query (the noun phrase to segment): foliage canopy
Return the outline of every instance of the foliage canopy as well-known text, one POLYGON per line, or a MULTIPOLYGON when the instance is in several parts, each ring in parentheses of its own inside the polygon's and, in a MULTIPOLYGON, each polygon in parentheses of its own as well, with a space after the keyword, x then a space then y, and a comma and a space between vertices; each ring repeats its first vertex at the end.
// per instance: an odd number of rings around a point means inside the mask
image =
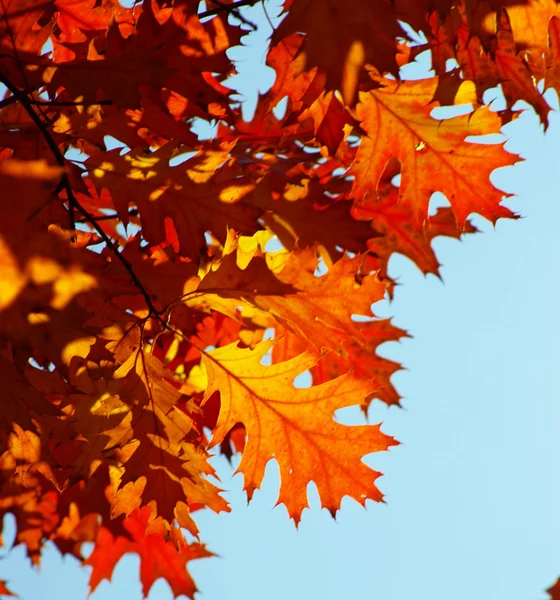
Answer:
POLYGON ((253 25, 239 10, 257 0, 146 0, 127 7, 114 0, 0 0, 0 81, 6 90, 0 108, 0 376, 2 381, 0 514, 15 515, 17 541, 36 565, 46 540, 82 560, 82 544, 92 541, 90 588, 111 577, 115 564, 127 551, 139 554, 144 595, 158 577, 166 578, 174 594, 192 597, 197 589, 186 568, 190 560, 212 556, 202 543, 192 513, 202 508, 228 512, 228 505, 208 476, 215 474, 208 462, 212 446, 226 454, 243 453, 239 467, 248 496, 261 485, 267 461, 276 459, 281 473, 280 501, 297 524, 307 503, 307 484, 314 480, 323 505, 334 515, 345 495, 359 502, 382 499, 374 472, 361 459, 398 443, 375 425, 345 426, 332 419, 336 409, 378 400, 394 406, 400 401, 390 377, 401 366, 376 354, 379 345, 407 334, 371 312, 371 305, 394 291, 386 264, 394 251, 410 257, 424 273, 439 273, 431 239, 476 232, 467 217, 475 212, 492 221, 515 217, 489 179, 492 171, 517 161, 495 137, 520 99, 533 106, 546 128, 549 109, 542 90, 560 86, 560 3, 548 0, 354 0, 283 0, 284 18, 273 33, 265 62, 277 72, 272 89, 259 96, 253 119, 244 122, 238 100, 224 84, 235 68, 226 54, 253 25), (399 74, 425 50, 431 53, 434 77, 403 81, 399 74), (484 92, 499 85, 505 101, 503 110, 483 104, 484 92), (201 120, 216 126, 212 139, 202 139, 194 133, 201 120), (451 206, 429 213, 430 198, 440 191, 451 206), (294 389, 293 378, 309 370, 313 386, 294 389), (107 135, 119 141, 123 148, 107 149, 107 135))

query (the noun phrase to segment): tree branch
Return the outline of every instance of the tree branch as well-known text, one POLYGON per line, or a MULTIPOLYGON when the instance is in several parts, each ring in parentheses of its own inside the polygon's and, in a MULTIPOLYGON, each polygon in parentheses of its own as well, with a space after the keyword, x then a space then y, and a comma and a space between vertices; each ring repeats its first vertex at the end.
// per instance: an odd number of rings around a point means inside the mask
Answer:
MULTIPOLYGON (((69 207, 71 228, 75 230, 74 209, 83 216, 85 221, 95 229, 107 246, 123 266, 131 278, 134 284, 143 296, 150 314, 157 316, 161 314, 155 307, 149 294, 135 273, 133 267, 121 253, 113 241, 101 227, 96 220, 80 203, 74 195, 66 170, 61 177, 57 190, 65 190, 67 194, 69 207)), ((41 133, 59 166, 66 169, 66 161, 64 157, 50 133, 35 111, 29 98, 0 72, 0 83, 4 84, 20 102, 41 133)))
POLYGON ((217 15, 223 12, 230 12, 234 11, 239 8, 246 6, 253 6, 260 0, 239 0, 228 5, 220 4, 220 6, 216 8, 204 11, 198 14, 199 19, 211 16, 217 15))
MULTIPOLYGON (((117 213, 112 213, 114 214, 103 215, 96 217, 90 217, 98 222, 103 221, 117 219, 120 217, 117 213)), ((132 216, 135 217, 139 215, 139 211, 136 209, 130 209, 128 212, 128 216, 132 216)), ((86 222, 86 218, 82 218, 77 220, 78 223, 82 223, 86 222)))
POLYGON ((251 21, 245 18, 235 6, 234 4, 226 4, 221 0, 211 0, 216 4, 218 4, 218 7, 229 14, 232 15, 242 23, 246 25, 255 32, 257 29, 257 25, 251 21))
MULTIPOLYGON (((103 105, 113 105, 111 100, 98 101, 93 103, 62 101, 47 101, 28 99, 31 105, 36 106, 46 106, 50 107, 65 106, 80 106, 103 105)), ((0 110, 19 101, 19 98, 13 95, 0 101, 0 110)))

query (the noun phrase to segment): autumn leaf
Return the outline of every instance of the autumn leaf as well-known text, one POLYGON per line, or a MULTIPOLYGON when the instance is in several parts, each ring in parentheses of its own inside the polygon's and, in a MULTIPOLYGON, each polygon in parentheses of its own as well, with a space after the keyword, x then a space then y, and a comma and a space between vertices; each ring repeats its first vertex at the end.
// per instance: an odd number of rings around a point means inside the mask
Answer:
POLYGON ((309 108, 300 115, 299 119, 302 121, 309 117, 313 122, 315 137, 320 144, 326 147, 330 155, 334 156, 345 136, 345 128, 353 125, 350 115, 345 111, 344 107, 333 92, 329 92, 314 101, 309 108))
POLYGON ((184 595, 192 599, 197 589, 185 566, 192 560, 211 556, 204 546, 197 543, 187 544, 179 530, 172 530, 169 534, 162 526, 161 522, 153 521, 150 508, 146 507, 139 511, 135 510, 125 521, 124 526, 130 537, 120 536, 116 538, 107 530, 102 528, 99 532, 94 550, 84 564, 93 567, 89 583, 91 591, 95 590, 102 580, 111 578, 114 568, 124 554, 131 552, 137 553, 140 558, 140 577, 144 597, 147 596, 154 582, 163 576, 170 586, 174 596, 184 595))
MULTIPOLYGON (((515 41, 521 50, 525 50, 536 59, 541 56, 547 46, 548 25, 551 18, 560 16, 560 9, 556 0, 528 0, 527 3, 509 6, 505 9, 509 19, 515 41)), ((482 23, 484 30, 490 34, 494 31, 496 26, 497 12, 491 12, 486 15, 482 23)))
POLYGON ((456 61, 464 79, 471 80, 477 85, 478 101, 482 104, 484 91, 500 84, 508 107, 501 112, 504 122, 512 118, 512 110, 517 100, 522 99, 532 105, 546 128, 548 124, 548 114, 551 110, 538 84, 541 79, 545 78, 545 88, 552 87, 558 90, 558 81, 550 71, 554 71, 555 21, 558 16, 557 2, 547 0, 533 0, 521 3, 512 1, 485 3, 473 3, 462 0, 453 5, 450 10, 442 5, 430 15, 427 26, 418 18, 416 28, 422 28, 428 37, 428 43, 412 49, 412 57, 429 47, 432 53, 434 69, 438 76, 443 76, 447 71, 447 61, 451 59, 456 61))
POLYGON ((425 274, 432 273, 439 276, 439 263, 431 244, 432 240, 439 235, 459 238, 462 234, 473 233, 477 231, 468 221, 462 229, 458 229, 452 208, 438 208, 436 214, 428 216, 422 228, 415 227, 411 213, 412 207, 406 203, 399 201, 399 187, 392 184, 392 179, 400 173, 400 167, 396 161, 388 164, 382 178, 379 183, 376 198, 368 197, 353 209, 354 218, 371 220, 371 226, 377 235, 368 239, 367 247, 379 263, 382 277, 387 277, 385 266, 393 252, 401 253, 411 259, 425 274))
POLYGON ((296 33, 284 38, 281 43, 271 48, 267 56, 267 64, 276 71, 276 76, 273 86, 264 97, 269 106, 269 110, 275 107, 284 97, 288 96, 295 111, 304 106, 310 105, 319 95, 323 91, 326 79, 324 74, 318 72, 318 67, 302 72, 302 64, 307 58, 301 54, 305 39, 303 35, 296 33))
POLYGON ((56 531, 60 518, 57 513, 58 495, 57 490, 43 474, 45 465, 35 468, 41 461, 41 444, 38 436, 32 432, 24 430, 16 424, 14 430, 2 444, 2 453, 0 457, 1 487, 0 514, 10 513, 14 515, 17 526, 15 543, 25 545, 27 555, 33 564, 39 565, 44 536, 50 536, 56 531))
POLYGON ((26 378, 19 373, 13 361, 13 357, 0 355, 0 375, 6 394, 11 398, 11 402, 3 404, 0 413, 0 422, 2 433, 1 438, 3 442, 14 423, 23 428, 28 432, 36 431, 37 419, 50 415, 52 416, 60 414, 57 408, 44 399, 38 390, 31 388, 26 378))
POLYGON ((245 476, 244 487, 250 499, 255 489, 260 488, 267 462, 273 458, 279 463, 281 482, 278 502, 286 505, 289 516, 299 523, 303 509, 307 507, 307 483, 315 481, 323 505, 334 515, 339 508, 342 499, 346 494, 365 506, 365 499, 382 500, 382 495, 373 482, 380 475, 364 464, 361 458, 370 453, 385 450, 396 442, 381 432, 379 425, 349 427, 340 424, 333 418, 335 410, 358 403, 375 390, 372 383, 347 376, 304 390, 292 387, 295 377, 311 367, 317 361, 313 355, 302 355, 289 361, 266 367, 260 362, 273 345, 271 340, 259 345, 255 350, 243 349, 234 344, 212 351, 202 358, 209 377, 206 399, 215 391, 220 391, 221 401, 220 415, 213 436, 212 444, 220 443, 232 427, 239 422, 245 426, 248 438, 238 470, 245 476))
POLYGON ((554 585, 547 590, 547 592, 549 595, 551 600, 557 600, 560 596, 560 579, 558 579, 554 585))
POLYGON ((44 350, 53 362, 67 364, 73 355, 86 356, 95 339, 81 327, 86 315, 75 301, 76 296, 95 289, 98 284, 92 269, 95 259, 90 264, 88 254, 73 253, 58 220, 63 211, 59 202, 54 196, 54 189, 62 174, 61 169, 41 161, 4 160, 0 165, 0 183, 5 195, 5 201, 0 208, 0 332, 34 348, 44 350), (50 218, 51 224, 43 223, 50 218))
MULTIPOLYGON (((228 92, 210 73, 229 69, 229 62, 223 54, 232 41, 239 41, 217 18, 210 27, 200 23, 195 13, 195 4, 187 0, 176 2, 170 16, 164 8, 155 14, 152 7, 146 4, 137 20, 133 15, 129 15, 127 26, 121 28, 109 21, 103 31, 104 35, 100 44, 87 44, 87 55, 71 59, 58 53, 55 58, 65 60, 54 62, 43 71, 42 80, 53 93, 63 86, 72 98, 82 98, 94 104, 101 97, 122 108, 139 109, 143 96, 159 98, 164 88, 171 97, 175 94, 182 99, 184 106, 181 117, 186 118, 200 113, 201 105, 208 111, 213 104, 218 105, 224 101, 228 92)), ((67 44, 67 35, 62 33, 62 42, 67 44)), ((84 28, 87 32, 89 14, 84 28)), ((176 112, 169 106, 169 113, 176 112)))
POLYGON ((293 184, 285 190, 283 194, 275 194, 271 186, 270 178, 265 178, 249 197, 248 201, 264 209, 262 219, 269 230, 275 234, 287 250, 291 250, 313 247, 319 244, 319 253, 330 265, 342 256, 341 248, 354 253, 361 253, 367 250, 369 240, 376 235, 369 222, 358 222, 352 215, 352 202, 344 198, 334 200, 325 193, 323 186, 313 179, 303 177, 299 185, 293 184))
POLYGON ((17 597, 17 595, 10 591, 5 581, 4 580, 0 580, 0 596, 8 596, 17 597))
POLYGON ((273 35, 273 44, 296 32, 305 31, 306 41, 300 52, 302 56, 299 63, 301 70, 317 66, 326 72, 328 89, 337 89, 341 91, 345 103, 349 104, 353 101, 363 66, 368 63, 374 66, 381 72, 398 73, 396 58, 396 38, 402 34, 394 7, 391 3, 384 0, 361 0, 354 3, 353 10, 348 10, 346 3, 341 0, 326 0, 318 6, 311 7, 311 0, 286 0, 283 8, 289 12, 273 35))
POLYGON ((294 328, 306 337, 317 350, 338 346, 338 340, 334 343, 332 336, 354 326, 350 319, 351 314, 371 315, 370 304, 383 298, 385 290, 385 284, 377 280, 373 274, 358 282, 354 276, 358 272, 360 259, 342 258, 325 277, 318 278, 312 275, 318 264, 311 250, 291 253, 283 253, 269 257, 270 271, 262 258, 255 258, 245 270, 238 269, 231 254, 225 257, 215 270, 209 272, 197 288, 199 295, 192 300, 193 305, 202 307, 209 302, 217 309, 234 316, 240 298, 255 307, 267 312, 282 323, 294 328), (340 283, 336 290, 332 285, 334 279, 340 283))
POLYGON ((470 38, 465 30, 459 32, 456 56, 464 75, 473 81, 479 90, 478 99, 482 104, 484 91, 491 85, 501 85, 505 99, 511 110, 518 100, 524 100, 533 105, 546 128, 548 124, 548 114, 551 109, 538 87, 524 55, 515 42, 507 11, 502 10, 497 17, 497 26, 495 44, 492 52, 487 52, 477 37, 470 38))
POLYGON ((119 487, 142 480, 141 495, 143 504, 155 504, 158 514, 171 523, 175 517, 181 526, 190 530, 193 535, 198 535, 198 529, 191 518, 188 504, 202 504, 218 512, 229 510, 226 501, 218 495, 219 489, 206 480, 205 476, 214 475, 214 471, 208 463, 204 450, 196 445, 197 432, 193 430, 193 424, 185 412, 176 408, 180 394, 167 380, 172 377, 162 363, 149 354, 139 353, 122 365, 114 375, 116 381, 125 378, 123 393, 128 394, 135 400, 131 408, 131 415, 134 428, 130 427, 129 442, 114 454, 124 466, 123 473, 119 480, 119 487))
MULTIPOLYGON (((312 275, 318 264, 311 251, 290 254, 282 253, 268 259, 274 273, 267 272, 263 259, 256 258, 242 271, 233 261, 233 254, 226 255, 220 264, 203 279, 188 303, 203 310, 209 305, 233 318, 237 317, 239 302, 265 313, 272 320, 267 326, 275 327, 287 336, 279 345, 292 344, 298 354, 308 348, 316 352, 318 356, 330 351, 320 362, 323 366, 321 372, 315 369, 319 383, 343 374, 352 369, 361 377, 376 381, 376 397, 380 397, 390 404, 398 404, 398 397, 389 379, 399 367, 397 363, 375 355, 375 349, 382 343, 400 338, 405 333, 385 322, 374 320, 370 305, 384 297, 388 285, 373 274, 362 278, 358 277, 361 261, 360 257, 340 259, 326 274, 319 278, 312 275), (351 315, 367 316, 366 322, 356 322, 351 315), (298 340, 291 340, 292 334, 298 340)), ((288 350, 283 356, 294 358, 288 350)))
POLYGON ((48 22, 39 27, 38 22, 47 7, 51 2, 47 2, 47 5, 30 0, 4 0, 0 6, 0 64, 2 72, 9 76, 12 81, 25 85, 26 74, 21 72, 21 66, 12 60, 17 56, 21 61, 38 55, 51 34, 52 26, 48 22))
POLYGON ((464 225, 469 214, 476 212, 494 222, 501 217, 513 217, 511 211, 501 204, 504 194, 490 184, 490 174, 497 168, 513 164, 516 159, 504 150, 502 143, 476 143, 469 141, 468 137, 499 133, 501 119, 486 106, 468 114, 439 121, 431 116, 437 80, 425 80, 397 83, 387 80, 382 82, 380 89, 360 94, 357 115, 367 135, 362 139, 355 162, 351 170, 355 178, 353 193, 357 203, 373 194, 388 161, 395 158, 400 162, 402 172, 398 201, 410 206, 412 221, 420 226, 427 217, 430 198, 434 192, 442 192, 450 202, 459 227, 464 225), (474 180, 469 177, 469 173, 477 173, 474 180))

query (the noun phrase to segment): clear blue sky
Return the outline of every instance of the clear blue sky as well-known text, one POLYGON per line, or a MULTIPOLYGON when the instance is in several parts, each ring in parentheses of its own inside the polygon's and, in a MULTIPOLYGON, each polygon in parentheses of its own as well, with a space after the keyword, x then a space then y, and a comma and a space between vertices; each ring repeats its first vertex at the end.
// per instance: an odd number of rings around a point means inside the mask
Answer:
MULTIPOLYGON (((544 590, 560 575, 560 483, 558 461, 560 454, 560 315, 560 234, 560 114, 552 113, 550 129, 544 137, 533 114, 527 112, 506 128, 507 148, 522 155, 527 161, 495 174, 495 183, 515 195, 506 203, 526 217, 516 222, 499 222, 496 229, 479 217, 474 220, 483 233, 459 242, 442 238, 435 241, 444 283, 432 276, 425 278, 409 260, 395 254, 390 262, 390 274, 400 281, 393 303, 375 306, 381 316, 395 315, 396 324, 411 331, 415 339, 384 345, 383 353, 408 367, 394 378, 404 401, 404 411, 374 403, 369 420, 384 421, 384 430, 402 441, 402 446, 367 458, 368 463, 386 474, 379 482, 388 504, 369 504, 366 511, 346 498, 337 522, 318 508, 315 494, 297 533, 282 507, 274 508, 278 483, 277 468, 270 464, 264 486, 248 508, 241 490, 241 476, 231 479, 232 468, 222 458, 214 460, 233 509, 231 514, 197 513, 196 518, 208 547, 223 557, 190 564, 204 600, 545 600, 544 590)), ((32 572, 20 547, 0 561, 0 574, 24 600, 78 600, 87 596, 88 570, 48 549, 40 573, 32 572)), ((91 600, 139 599, 138 560, 128 556, 116 568, 113 584, 102 583, 91 600)), ((256 48, 237 53, 242 74, 236 83, 253 101, 255 88, 265 89, 272 81, 271 73, 255 65, 265 55, 256 48)), ((149 600, 170 600, 171 592, 161 579, 153 588, 149 600)), ((246 12, 252 19, 262 21, 253 10, 246 12)), ((345 416, 356 422, 358 413, 345 416)))

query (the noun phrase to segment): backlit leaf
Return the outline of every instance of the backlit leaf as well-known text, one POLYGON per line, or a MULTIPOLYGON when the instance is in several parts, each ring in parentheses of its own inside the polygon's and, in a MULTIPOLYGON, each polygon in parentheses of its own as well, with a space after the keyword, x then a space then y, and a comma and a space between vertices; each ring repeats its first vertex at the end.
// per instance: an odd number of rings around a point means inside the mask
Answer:
POLYGON ((234 344, 211 352, 203 358, 210 381, 205 397, 216 391, 221 391, 221 410, 213 437, 213 444, 219 443, 236 423, 240 422, 246 427, 247 441, 238 470, 244 474, 244 487, 250 499, 254 490, 260 487, 267 462, 273 458, 279 463, 281 482, 278 502, 286 505, 289 516, 299 523, 303 509, 307 506, 307 483, 315 481, 323 506, 334 514, 339 508, 342 498, 347 495, 364 505, 366 499, 381 500, 382 495, 373 482, 380 475, 362 463, 362 458, 369 453, 385 450, 396 442, 381 432, 379 425, 356 426, 350 427, 338 423, 334 418, 334 412, 338 409, 358 403, 375 390, 371 382, 355 379, 348 375, 324 384, 307 389, 293 388, 294 378, 313 365, 316 359, 311 355, 301 355, 294 359, 268 367, 261 365, 261 360, 274 342, 263 342, 256 350, 241 349, 234 344))

